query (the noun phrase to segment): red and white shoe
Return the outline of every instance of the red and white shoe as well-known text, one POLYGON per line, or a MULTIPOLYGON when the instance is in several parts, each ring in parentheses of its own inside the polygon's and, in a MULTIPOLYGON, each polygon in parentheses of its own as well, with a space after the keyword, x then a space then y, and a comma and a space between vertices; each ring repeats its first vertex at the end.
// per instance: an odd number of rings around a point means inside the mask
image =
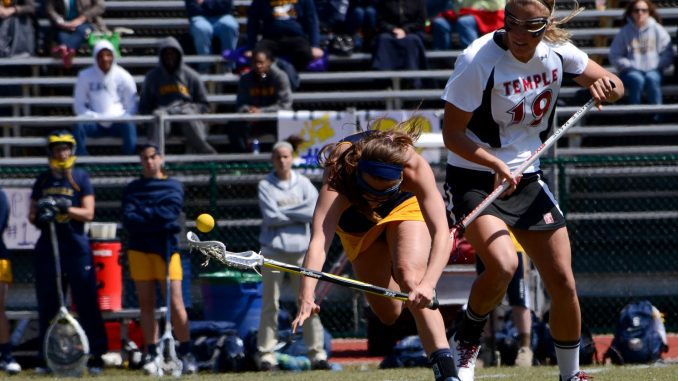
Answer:
MULTIPOLYGON (((591 376, 582 371, 580 371, 574 375, 566 380, 564 381, 584 381, 593 379, 593 376, 591 376)), ((560 379, 560 381, 563 381, 562 376, 558 379, 560 379)))
POLYGON ((450 339, 450 347, 458 372, 458 377, 460 381, 473 381, 474 377, 476 361, 480 350, 480 344, 475 344, 455 340, 456 335, 450 339))

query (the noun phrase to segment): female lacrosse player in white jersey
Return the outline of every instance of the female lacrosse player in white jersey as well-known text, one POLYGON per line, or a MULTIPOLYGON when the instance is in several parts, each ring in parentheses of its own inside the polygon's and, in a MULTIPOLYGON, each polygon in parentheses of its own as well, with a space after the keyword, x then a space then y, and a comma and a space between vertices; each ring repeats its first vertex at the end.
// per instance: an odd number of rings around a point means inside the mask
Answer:
POLYGON ((553 16, 556 0, 508 0, 505 10, 505 28, 476 39, 458 59, 442 96, 445 101, 444 142, 449 150, 446 185, 449 206, 457 220, 468 214, 504 179, 511 185, 502 197, 490 205, 466 230, 466 236, 477 251, 487 270, 477 278, 470 293, 467 312, 452 345, 461 381, 473 380, 475 360, 479 349, 479 338, 488 315, 502 299, 517 265, 517 256, 508 231, 509 226, 539 270, 552 300, 550 322, 562 381, 575 381, 587 379, 578 364, 580 328, 580 312, 571 265, 570 245, 563 215, 544 180, 537 161, 520 176, 511 176, 512 172, 538 148, 548 135, 555 114, 554 110, 563 79, 569 77, 582 87, 588 88, 598 107, 604 102, 614 102, 623 96, 623 86, 619 78, 589 59, 584 53, 569 42, 569 34, 558 27, 580 11, 579 7, 566 19, 556 20, 553 16))

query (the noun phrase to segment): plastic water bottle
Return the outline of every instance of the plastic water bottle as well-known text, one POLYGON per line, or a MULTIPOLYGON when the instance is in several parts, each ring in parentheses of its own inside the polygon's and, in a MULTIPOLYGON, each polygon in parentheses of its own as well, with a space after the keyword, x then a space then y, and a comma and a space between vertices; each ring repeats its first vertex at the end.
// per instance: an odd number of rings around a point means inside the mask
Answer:
POLYGON ((278 364, 280 368, 280 369, 294 371, 299 371, 299 365, 296 356, 292 356, 285 354, 278 354, 278 364))
POLYGON ((251 143, 252 153, 257 154, 261 153, 260 152, 260 143, 258 139, 253 139, 251 143))
POLYGON ((309 358, 305 356, 301 355, 296 357, 298 369, 302 371, 310 370, 311 368, 311 362, 309 358))

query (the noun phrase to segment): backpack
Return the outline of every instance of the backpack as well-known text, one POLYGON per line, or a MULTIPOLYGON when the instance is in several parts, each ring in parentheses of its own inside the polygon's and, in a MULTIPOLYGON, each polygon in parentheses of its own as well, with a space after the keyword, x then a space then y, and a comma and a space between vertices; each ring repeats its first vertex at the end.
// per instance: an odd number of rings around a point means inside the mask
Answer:
MULTIPOLYGON (((542 364, 549 364, 553 365, 557 364, 555 349, 548 322, 548 315, 542 320, 538 319, 532 311, 532 329, 531 346, 536 362, 542 364)), ((513 323, 511 316, 511 309, 505 315, 503 328, 495 333, 495 341, 496 349, 500 352, 502 363, 509 365, 513 365, 519 349, 519 334, 517 329, 513 323)), ((579 363, 582 365, 589 365, 598 361, 595 344, 591 331, 583 321, 581 327, 579 354, 579 363)))
POLYGON ((193 352, 196 358, 198 366, 200 370, 209 370, 215 373, 230 371, 231 372, 237 372, 246 370, 244 341, 239 337, 234 323, 218 321, 190 321, 190 331, 193 342, 193 352))
POLYGON ((418 335, 412 335, 402 339, 394 346, 391 354, 383 359, 379 366, 380 369, 409 367, 424 367, 428 366, 428 358, 425 352, 418 335))
POLYGON ((613 363, 620 365, 628 363, 649 363, 661 359, 661 354, 668 351, 666 333, 661 312, 647 300, 642 300, 627 304, 621 311, 610 347, 605 354, 605 358, 610 358, 613 363))

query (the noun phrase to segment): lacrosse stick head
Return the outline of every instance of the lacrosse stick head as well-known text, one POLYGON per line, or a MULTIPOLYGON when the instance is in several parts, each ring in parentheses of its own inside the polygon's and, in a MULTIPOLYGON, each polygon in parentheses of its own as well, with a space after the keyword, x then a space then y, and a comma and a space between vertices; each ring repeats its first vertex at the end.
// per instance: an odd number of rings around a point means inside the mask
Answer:
POLYGON ((178 357, 176 351, 176 344, 171 332, 167 331, 160 340, 157 348, 159 356, 155 359, 159 362, 157 364, 163 375, 170 375, 174 377, 180 377, 183 369, 183 363, 178 357))
POLYGON ((89 357, 89 344, 88 339, 84 331, 76 320, 62 307, 62 311, 55 318, 44 335, 44 354, 47 366, 56 376, 77 377, 82 375, 89 357))
POLYGON ((246 270, 252 269, 256 270, 259 266, 263 265, 264 259, 262 255, 253 251, 237 252, 232 252, 228 251, 223 243, 218 241, 201 241, 195 233, 188 231, 187 236, 188 246, 191 251, 194 249, 205 255, 206 259, 202 266, 207 265, 212 258, 227 266, 239 269, 246 270))

